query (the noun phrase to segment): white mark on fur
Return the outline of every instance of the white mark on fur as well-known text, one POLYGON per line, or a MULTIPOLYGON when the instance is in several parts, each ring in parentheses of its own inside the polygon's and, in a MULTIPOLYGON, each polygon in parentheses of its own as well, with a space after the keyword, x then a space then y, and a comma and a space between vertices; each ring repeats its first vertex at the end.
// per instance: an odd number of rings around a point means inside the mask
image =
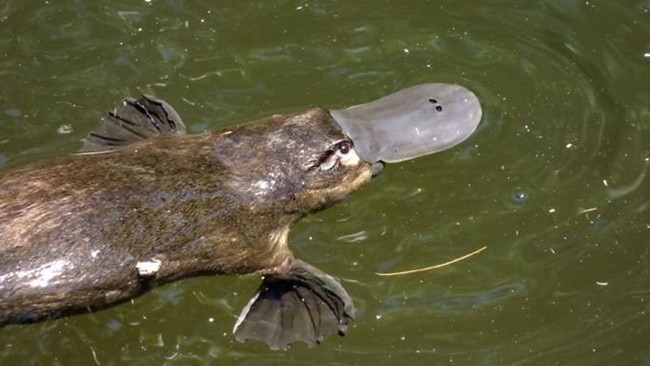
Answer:
POLYGON ((143 277, 147 277, 155 275, 159 270, 161 266, 162 262, 155 258, 148 261, 143 261, 137 262, 136 266, 139 275, 143 277))

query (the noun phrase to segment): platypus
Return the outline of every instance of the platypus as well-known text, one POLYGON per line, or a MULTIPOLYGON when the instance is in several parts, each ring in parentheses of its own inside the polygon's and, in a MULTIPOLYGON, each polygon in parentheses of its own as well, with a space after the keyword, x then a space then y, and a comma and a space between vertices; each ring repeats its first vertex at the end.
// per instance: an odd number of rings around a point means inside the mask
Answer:
POLYGON ((386 163, 409 159, 451 147, 467 138, 475 129, 481 117, 480 103, 470 91, 457 85, 421 84, 367 104, 334 111, 315 106, 301 113, 274 116, 235 127, 188 136, 180 115, 165 101, 151 96, 129 99, 102 119, 99 129, 88 134, 79 153, 0 171, 0 325, 34 322, 103 309, 127 301, 159 285, 190 276, 222 274, 262 274, 262 283, 239 317, 233 331, 237 340, 258 339, 275 349, 284 349, 297 340, 316 345, 329 333, 343 335, 354 316, 353 300, 335 278, 293 256, 288 246, 288 230, 300 217, 333 205, 371 180, 386 163))

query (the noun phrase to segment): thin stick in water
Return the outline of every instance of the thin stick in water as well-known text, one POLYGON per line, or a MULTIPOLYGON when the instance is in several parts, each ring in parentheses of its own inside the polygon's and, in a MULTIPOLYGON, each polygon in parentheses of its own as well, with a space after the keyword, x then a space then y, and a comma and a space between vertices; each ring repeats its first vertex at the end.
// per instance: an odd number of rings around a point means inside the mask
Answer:
POLYGON ((484 246, 470 253, 460 257, 454 259, 447 262, 427 267, 420 268, 409 270, 402 271, 398 272, 385 272, 387 273, 376 272, 376 275, 381 276, 393 276, 411 274, 416 273, 423 272, 447 266, 460 261, 468 258, 481 252, 487 248, 487 246, 484 246))

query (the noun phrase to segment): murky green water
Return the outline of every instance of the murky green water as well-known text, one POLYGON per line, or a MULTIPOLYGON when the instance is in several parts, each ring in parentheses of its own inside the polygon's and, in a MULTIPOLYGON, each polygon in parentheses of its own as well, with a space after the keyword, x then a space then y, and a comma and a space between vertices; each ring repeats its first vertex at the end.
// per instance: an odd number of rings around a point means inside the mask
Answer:
POLYGON ((484 121, 474 138, 454 150, 394 166, 347 202, 302 221, 292 232, 291 246, 299 257, 341 278, 358 306, 357 320, 346 338, 329 337, 323 345, 309 349, 300 344, 285 352, 270 352, 263 344, 235 342, 230 333, 235 318, 259 283, 257 278, 204 277, 177 282, 123 305, 98 313, 27 326, 10 326, 0 330, 0 365, 190 365, 194 364, 385 365, 650 365, 650 214, 648 208, 650 149, 650 4, 647 0, 545 1, 248 1, 56 1, 10 0, 0 3, 0 168, 75 151, 81 138, 124 96, 150 93, 170 101, 195 132, 233 124, 277 112, 299 111, 314 104, 335 108, 363 102, 420 82, 458 82, 475 91, 484 105, 484 121), (489 248, 471 259, 436 271, 400 277, 377 277, 375 271, 393 271, 441 263, 485 245, 489 248))

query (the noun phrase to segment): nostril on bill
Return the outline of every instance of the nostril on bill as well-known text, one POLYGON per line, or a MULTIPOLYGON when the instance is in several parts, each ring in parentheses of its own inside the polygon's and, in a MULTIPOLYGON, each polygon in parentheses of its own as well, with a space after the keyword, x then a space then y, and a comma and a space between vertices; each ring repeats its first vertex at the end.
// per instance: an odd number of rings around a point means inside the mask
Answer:
POLYGON ((440 104, 439 106, 437 99, 433 98, 429 98, 428 101, 433 104, 435 105, 435 107, 436 111, 441 112, 442 112, 443 108, 440 104))

